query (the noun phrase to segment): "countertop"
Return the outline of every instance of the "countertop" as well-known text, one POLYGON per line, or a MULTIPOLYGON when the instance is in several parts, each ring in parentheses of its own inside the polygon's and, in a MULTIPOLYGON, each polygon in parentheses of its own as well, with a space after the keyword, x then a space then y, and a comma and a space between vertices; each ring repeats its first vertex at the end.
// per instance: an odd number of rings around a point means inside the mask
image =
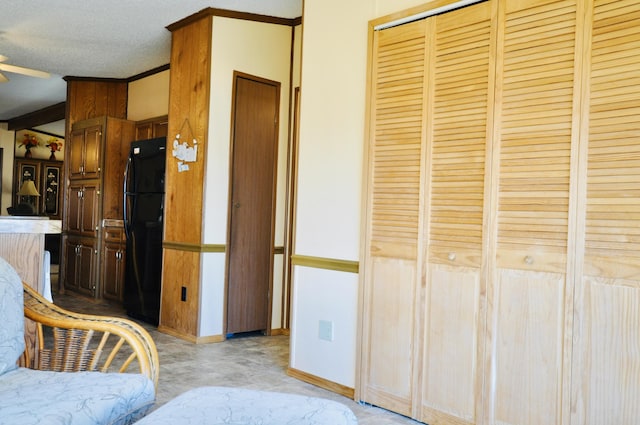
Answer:
POLYGON ((15 233, 54 234, 60 234, 62 230, 62 220, 51 220, 46 217, 34 216, 0 216, 0 233, 15 233))

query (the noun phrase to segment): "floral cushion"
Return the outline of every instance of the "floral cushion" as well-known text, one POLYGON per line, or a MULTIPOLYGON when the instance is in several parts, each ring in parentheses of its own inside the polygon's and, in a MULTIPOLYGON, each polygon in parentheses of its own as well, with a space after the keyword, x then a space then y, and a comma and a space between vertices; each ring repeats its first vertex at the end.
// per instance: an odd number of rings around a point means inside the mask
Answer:
POLYGON ((25 349, 24 332, 23 289, 21 279, 16 272, 4 259, 0 257, 0 367, 0 379, 3 374, 17 367, 17 361, 25 349))
POLYGON ((233 424, 256 425, 357 425, 357 419, 348 407, 338 402, 321 398, 282 393, 223 387, 202 387, 185 392, 140 420, 136 425, 212 425, 233 424))
POLYGON ((19 368, 0 376, 0 425, 44 425, 63 424, 68 425, 131 424, 144 415, 154 403, 155 393, 153 382, 142 374, 89 372, 51 372, 19 368))

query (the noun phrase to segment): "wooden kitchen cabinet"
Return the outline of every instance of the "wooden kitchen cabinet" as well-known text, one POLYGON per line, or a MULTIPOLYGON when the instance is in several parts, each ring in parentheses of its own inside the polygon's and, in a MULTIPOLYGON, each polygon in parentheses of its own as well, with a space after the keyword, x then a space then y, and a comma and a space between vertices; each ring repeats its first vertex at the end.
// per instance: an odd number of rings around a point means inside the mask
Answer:
POLYGON ((65 276, 65 287, 90 296, 95 296, 97 285, 97 277, 96 273, 98 261, 98 252, 95 238, 87 238, 65 237, 64 247, 63 251, 65 259, 65 268, 64 272, 65 276))
POLYGON ((67 224, 67 232, 90 237, 97 237, 98 228, 99 192, 97 181, 85 182, 74 182, 69 185, 68 194, 68 214, 66 218, 67 224))
POLYGON ((125 274, 125 257, 126 248, 123 227, 105 226, 104 231, 104 237, 102 249, 102 269, 100 274, 102 281, 101 285, 103 298, 119 302, 123 301, 123 289, 125 274))
POLYGON ((136 122, 136 136, 135 140, 144 140, 154 138, 167 136, 168 132, 168 116, 162 116, 136 122))
POLYGON ((68 167, 70 180, 99 178, 101 169, 101 158, 102 154, 101 150, 103 142, 102 132, 104 126, 98 122, 94 123, 92 122, 86 127, 81 126, 71 132, 71 136, 67 148, 69 152, 69 165, 68 167))
POLYGON ((63 217, 63 233, 65 237, 63 254, 61 276, 64 287, 98 298, 104 297, 121 301, 122 277, 124 273, 124 247, 120 246, 124 240, 120 234, 114 240, 108 223, 122 219, 123 211, 123 175, 130 144, 135 138, 135 122, 111 117, 98 117, 77 122, 73 124, 66 152, 67 178, 65 182, 65 213, 63 217))

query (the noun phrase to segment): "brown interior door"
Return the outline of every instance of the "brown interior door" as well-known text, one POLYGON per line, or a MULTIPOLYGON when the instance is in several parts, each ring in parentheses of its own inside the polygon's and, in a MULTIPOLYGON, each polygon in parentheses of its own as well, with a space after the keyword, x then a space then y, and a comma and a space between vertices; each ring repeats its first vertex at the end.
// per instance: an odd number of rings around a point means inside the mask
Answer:
POLYGON ((273 239, 279 98, 280 84, 236 72, 234 76, 234 96, 232 122, 231 186, 230 190, 227 291, 227 334, 255 331, 269 331, 273 259, 273 239))

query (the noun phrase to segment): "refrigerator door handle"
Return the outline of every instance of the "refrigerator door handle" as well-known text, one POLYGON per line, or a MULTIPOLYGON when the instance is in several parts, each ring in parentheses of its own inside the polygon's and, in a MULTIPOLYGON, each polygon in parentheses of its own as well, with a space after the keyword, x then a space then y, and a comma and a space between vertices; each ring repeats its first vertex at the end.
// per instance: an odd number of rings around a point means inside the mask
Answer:
POLYGON ((123 220, 125 235, 128 240, 130 236, 129 224, 130 225, 129 219, 128 198, 127 192, 128 190, 129 176, 132 160, 131 156, 129 156, 125 167, 123 187, 123 220))

